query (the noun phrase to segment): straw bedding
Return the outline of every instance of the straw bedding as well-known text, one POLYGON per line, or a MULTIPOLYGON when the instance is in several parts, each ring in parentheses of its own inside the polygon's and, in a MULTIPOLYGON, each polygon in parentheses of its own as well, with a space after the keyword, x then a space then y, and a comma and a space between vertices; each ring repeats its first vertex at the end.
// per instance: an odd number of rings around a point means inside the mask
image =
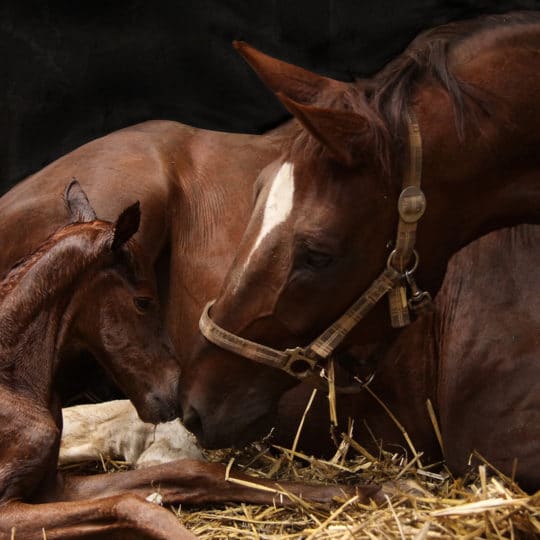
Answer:
MULTIPOLYGON (((342 444, 331 460, 316 459, 293 450, 267 447, 259 443, 239 451, 230 450, 210 453, 209 459, 233 465, 255 476, 278 479, 303 480, 313 482, 374 483, 386 486, 381 504, 361 505, 354 498, 337 501, 332 505, 314 505, 301 500, 289 508, 243 504, 172 508, 181 522, 202 539, 278 539, 301 540, 392 539, 464 538, 463 539, 540 538, 540 491, 531 496, 522 491, 512 480, 497 472, 477 454, 476 461, 482 463, 465 479, 454 479, 442 464, 424 468, 419 466, 421 455, 406 459, 405 453, 391 453, 381 451, 374 457, 348 435, 344 435, 342 444)), ((101 470, 113 471, 126 469, 126 463, 103 459, 101 463, 86 465, 86 472, 101 470)))

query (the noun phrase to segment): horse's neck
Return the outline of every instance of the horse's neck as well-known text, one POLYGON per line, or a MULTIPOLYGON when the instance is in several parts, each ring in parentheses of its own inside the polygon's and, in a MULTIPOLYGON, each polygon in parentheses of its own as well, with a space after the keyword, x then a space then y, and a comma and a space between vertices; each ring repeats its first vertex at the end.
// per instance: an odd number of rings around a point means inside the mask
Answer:
POLYGON ((69 309, 79 277, 95 260, 95 254, 89 251, 79 239, 67 237, 56 244, 31 265, 11 291, 6 294, 0 303, 0 380, 6 384, 16 380, 18 386, 24 386, 35 395, 41 395, 46 401, 50 396, 50 392, 59 352, 66 338, 72 317, 69 309))
POLYGON ((492 230, 521 223, 540 223, 540 137, 540 102, 535 98, 540 92, 540 79, 531 66, 538 65, 539 51, 533 48, 508 51, 501 46, 493 51, 480 54, 459 68, 457 75, 468 84, 480 88, 490 107, 490 114, 482 113, 474 104, 469 105, 478 115, 477 121, 473 120, 473 113, 465 111, 465 136, 461 141, 454 126, 455 119, 450 97, 438 84, 427 84, 417 92, 414 102, 424 142, 424 159, 422 187, 427 197, 427 210, 418 227, 418 251, 431 275, 424 278, 429 282, 433 275, 440 284, 448 258, 463 246, 492 230), (501 78, 498 66, 510 64, 514 66, 501 78))
POLYGON ((195 345, 199 339, 198 321, 204 305, 211 299, 216 297, 237 249, 251 214, 253 198, 253 185, 262 169, 279 156, 285 143, 297 129, 292 120, 286 122, 262 135, 247 135, 216 133, 197 130, 196 135, 181 151, 190 150, 196 157, 197 168, 178 174, 181 195, 178 213, 172 224, 173 243, 176 247, 171 252, 170 268, 174 275, 166 303, 167 320, 171 322, 168 329, 178 353, 184 356, 193 355, 195 345), (228 154, 236 156, 234 160, 227 159, 228 154), (199 155, 200 147, 204 148, 204 153, 199 155))
POLYGON ((376 367, 375 377, 369 387, 371 392, 365 391, 352 398, 356 403, 356 410, 361 412, 356 424, 359 440, 368 442, 372 440, 383 441, 389 448, 395 445, 406 446, 402 432, 388 413, 388 409, 397 418, 413 441, 418 451, 423 451, 427 460, 432 461, 439 458, 438 448, 426 406, 428 398, 437 407, 437 357, 435 328, 436 318, 434 314, 430 314, 417 320, 399 334, 390 346, 384 346, 372 356, 376 367), (367 424, 372 433, 363 433, 363 424, 367 424), (387 409, 377 402, 373 394, 382 402, 387 409))

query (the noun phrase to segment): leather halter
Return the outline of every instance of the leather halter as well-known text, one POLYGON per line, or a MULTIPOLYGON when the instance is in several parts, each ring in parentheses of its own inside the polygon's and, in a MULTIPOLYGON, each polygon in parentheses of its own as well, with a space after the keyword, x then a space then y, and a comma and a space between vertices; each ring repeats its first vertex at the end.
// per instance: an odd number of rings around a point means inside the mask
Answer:
MULTIPOLYGON (((416 237, 417 223, 424 213, 426 206, 425 196, 420 188, 422 163, 422 145, 419 127, 413 112, 409 111, 406 118, 409 144, 409 166, 398 201, 399 220, 394 250, 390 254, 385 268, 351 307, 308 346, 278 350, 246 339, 231 333, 217 325, 210 317, 209 312, 215 300, 206 305, 199 322, 200 331, 208 341, 227 351, 265 365, 279 369, 302 381, 311 378, 314 385, 318 387, 321 383, 323 363, 327 361, 349 333, 385 294, 389 293, 390 319, 393 327, 402 327, 410 323, 409 310, 430 308, 431 300, 429 293, 420 290, 414 281, 413 274, 417 267, 419 258, 414 248, 416 237), (410 288, 411 296, 408 300, 406 284, 410 288), (412 268, 406 268, 412 259, 412 268)), ((336 386, 336 391, 340 393, 357 393, 367 382, 344 387, 336 386)))

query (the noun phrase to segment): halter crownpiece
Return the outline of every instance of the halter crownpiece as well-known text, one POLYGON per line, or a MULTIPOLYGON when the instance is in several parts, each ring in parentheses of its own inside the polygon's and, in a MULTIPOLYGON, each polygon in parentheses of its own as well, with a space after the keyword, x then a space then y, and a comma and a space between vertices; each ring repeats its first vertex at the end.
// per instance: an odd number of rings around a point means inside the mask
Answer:
MULTIPOLYGON (((231 333, 217 325, 211 318, 209 312, 214 300, 206 305, 199 322, 199 329, 207 340, 225 350, 265 365, 282 370, 301 381, 309 380, 316 386, 320 386, 322 379, 319 375, 323 369, 325 363, 357 324, 366 316, 386 293, 389 297, 391 325, 396 328, 405 326, 410 323, 410 311, 418 313, 431 309, 431 297, 428 292, 420 290, 414 279, 414 274, 419 262, 419 257, 414 248, 417 224, 426 210, 426 199, 420 187, 422 164, 422 145, 419 127, 413 112, 409 111, 407 115, 407 124, 409 144, 409 166, 398 201, 399 220, 394 250, 389 255, 385 269, 381 273, 347 311, 308 346, 279 350, 251 341, 231 333), (407 297, 408 289, 411 294, 407 297)), ((366 383, 359 383, 344 387, 336 385, 336 393, 355 393, 360 391, 372 378, 366 383)))

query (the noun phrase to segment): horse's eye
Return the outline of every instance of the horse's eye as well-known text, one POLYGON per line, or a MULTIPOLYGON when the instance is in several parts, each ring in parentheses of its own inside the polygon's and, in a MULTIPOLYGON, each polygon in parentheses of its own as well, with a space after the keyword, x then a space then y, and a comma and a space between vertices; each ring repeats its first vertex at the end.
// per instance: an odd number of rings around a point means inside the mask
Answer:
POLYGON ((147 311, 150 307, 152 303, 152 299, 148 297, 134 297, 133 301, 137 309, 142 312, 147 311))
POLYGON ((316 270, 321 270, 326 268, 331 265, 334 260, 333 256, 327 253, 310 249, 305 251, 302 258, 303 265, 311 269, 316 270))

